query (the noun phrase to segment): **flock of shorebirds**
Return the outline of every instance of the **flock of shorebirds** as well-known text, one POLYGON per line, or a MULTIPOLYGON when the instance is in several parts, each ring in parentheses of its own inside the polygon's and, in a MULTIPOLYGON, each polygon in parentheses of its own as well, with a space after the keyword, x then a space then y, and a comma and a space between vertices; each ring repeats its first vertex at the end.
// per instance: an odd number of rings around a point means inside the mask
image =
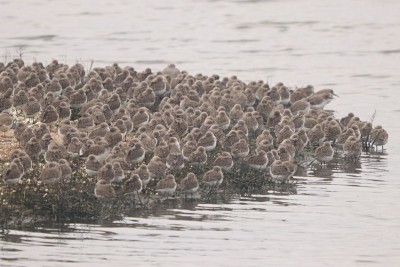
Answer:
POLYGON ((190 74, 171 64, 161 71, 154 73, 149 69, 139 72, 130 66, 122 68, 117 64, 85 71, 81 63, 70 66, 53 61, 47 67, 38 62, 27 65, 19 58, 5 65, 0 62, 0 131, 11 132, 21 147, 9 152, 10 163, 4 165, 2 177, 6 185, 18 184, 27 172, 35 168, 40 168, 39 183, 54 184, 73 178, 77 170, 72 162, 77 159, 85 162, 83 167, 87 175, 97 179, 94 191, 97 198, 111 198, 116 196, 115 184, 120 184, 123 194, 138 195, 154 179, 152 190, 161 195, 173 195, 177 189, 184 194, 194 194, 201 184, 210 188, 218 187, 223 181, 225 173, 234 174, 236 170, 246 168, 253 174, 281 183, 289 182, 298 167, 296 160, 307 149, 322 164, 332 161, 335 153, 345 157, 356 158, 362 153, 364 143, 371 146, 384 146, 388 140, 388 133, 380 126, 373 127, 371 122, 363 121, 352 113, 339 120, 323 108, 331 102, 335 95, 331 89, 316 90, 311 86, 290 89, 282 83, 272 86, 262 80, 245 83, 236 77, 222 78, 217 75, 190 74), (179 173, 188 173, 178 184, 175 179, 179 173))

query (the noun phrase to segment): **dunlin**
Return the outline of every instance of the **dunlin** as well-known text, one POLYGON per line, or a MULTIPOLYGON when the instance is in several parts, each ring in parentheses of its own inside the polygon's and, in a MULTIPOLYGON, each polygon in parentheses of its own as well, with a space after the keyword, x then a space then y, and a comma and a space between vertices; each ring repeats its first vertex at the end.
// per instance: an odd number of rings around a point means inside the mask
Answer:
POLYGON ((281 160, 276 160, 271 164, 270 169, 270 174, 272 179, 281 183, 285 183, 289 178, 291 174, 291 173, 285 165, 281 160))
POLYGON ((264 170, 267 169, 268 163, 268 158, 266 154, 266 152, 261 150, 261 151, 258 152, 258 154, 250 156, 249 158, 245 160, 245 163, 252 169, 260 170, 264 170))
POLYGON ((275 104, 279 104, 281 100, 281 97, 276 87, 272 87, 270 91, 267 94, 270 98, 275 104))
POLYGON ((206 134, 198 139, 198 146, 203 146, 206 151, 213 151, 216 147, 217 143, 217 139, 212 132, 208 131, 207 130, 206 134))
POLYGON ((72 122, 68 119, 62 119, 58 125, 58 127, 57 131, 58 135, 62 138, 64 138, 64 137, 73 126, 71 123, 72 122))
POLYGON ((47 151, 45 153, 44 158, 47 163, 53 162, 57 162, 61 159, 63 158, 63 154, 61 150, 57 148, 54 147, 54 148, 49 147, 47 151))
MULTIPOLYGON (((33 128, 31 127, 27 127, 19 136, 19 140, 22 147, 25 147, 27 143, 28 143, 31 138, 36 137, 33 131, 33 128)), ((17 139, 18 141, 18 138, 17 139)))
POLYGON ((112 79, 110 77, 106 77, 108 78, 104 79, 103 84, 103 88, 110 92, 114 90, 114 87, 112 79))
POLYGON ((87 159, 85 165, 85 170, 88 176, 89 176, 93 177, 97 175, 98 170, 102 167, 102 163, 97 160, 95 156, 91 154, 87 159))
POLYGON ((121 165, 118 161, 114 161, 112 164, 112 168, 113 168, 115 174, 114 178, 111 182, 119 183, 120 182, 125 178, 125 174, 123 169, 122 169, 121 165))
MULTIPOLYGON (((96 125, 99 125, 104 122, 108 121, 104 115, 103 110, 99 107, 95 106, 97 107, 93 107, 93 109, 91 111, 91 115, 93 119, 93 123, 96 125)), ((110 119, 109 117, 108 119, 110 119)))
POLYGON ((119 131, 121 134, 123 139, 125 140, 125 137, 127 133, 127 129, 123 120, 121 119, 119 119, 115 122, 114 122, 113 126, 119 129, 119 131))
POLYGON ((266 140, 271 143, 273 142, 273 137, 271 135, 269 130, 267 129, 265 129, 261 134, 257 136, 256 141, 256 145, 259 145, 262 141, 266 140))
POLYGON ((128 116, 130 115, 123 115, 125 116, 121 116, 123 117, 121 118, 125 125, 126 129, 126 135, 130 134, 132 132, 133 128, 133 124, 130 117, 128 116))
POLYGON ((146 186, 150 180, 151 179, 149 170, 147 165, 145 164, 141 164, 138 169, 135 170, 135 172, 138 176, 139 175, 141 182, 142 180, 143 187, 147 187, 146 186))
POLYGON ((57 78, 53 78, 50 83, 46 86, 45 92, 47 93, 49 92, 53 93, 53 95, 57 97, 57 96, 61 95, 62 87, 57 78))
POLYGON ((30 88, 37 86, 40 82, 40 81, 37 76, 36 73, 32 72, 32 74, 31 72, 29 76, 25 81, 25 83, 29 89, 30 88))
POLYGON ((111 163, 107 163, 101 167, 97 172, 96 177, 97 181, 102 180, 104 180, 111 183, 115 178, 115 172, 111 163))
POLYGON ((284 140, 288 138, 294 133, 290 127, 289 125, 285 125, 280 131, 276 133, 276 140, 277 144, 280 144, 284 140))
POLYGON ((12 115, 7 112, 4 112, 4 111, 0 113, 0 131, 4 134, 10 130, 13 125, 13 119, 12 115))
POLYGON ((239 158, 244 158, 249 154, 250 150, 246 140, 244 139, 240 139, 239 141, 232 145, 231 152, 234 157, 239 158))
POLYGON ((223 148, 227 150, 231 149, 234 144, 240 140, 240 138, 238 132, 235 130, 231 130, 226 136, 225 140, 223 142, 223 148))
POLYGON ((327 92, 322 92, 324 93, 316 94, 315 94, 307 98, 307 100, 310 104, 310 107, 313 109, 322 109, 333 100, 333 96, 331 93, 327 92))
POLYGON ((173 64, 169 64, 168 66, 164 68, 162 72, 163 72, 164 75, 168 75, 169 76, 173 79, 177 77, 178 77, 179 73, 180 75, 180 70, 173 64))
POLYGON ((60 121, 66 119, 70 119, 71 117, 71 110, 69 104, 66 102, 61 102, 57 108, 58 116, 60 121))
POLYGON ((307 96, 304 91, 300 88, 297 89, 291 92, 290 97, 290 103, 292 103, 292 104, 307 97, 307 96))
POLYGON ((358 125, 354 124, 350 126, 351 130, 352 128, 357 139, 358 140, 360 140, 361 136, 361 133, 359 128, 358 125))
POLYGON ((262 141, 258 144, 256 148, 256 152, 259 153, 261 151, 267 152, 273 150, 274 148, 274 144, 268 140, 264 140, 262 141))
POLYGON ((218 166, 223 170, 229 170, 233 167, 234 163, 231 154, 228 152, 222 152, 222 154, 218 156, 215 160, 213 164, 214 166, 218 166))
POLYGON ((307 132, 314 127, 314 126, 318 124, 317 120, 314 118, 306 116, 304 123, 304 130, 307 132))
POLYGON ((172 195, 174 194, 177 186, 177 184, 173 175, 169 174, 167 176, 159 181, 156 186, 155 191, 162 195, 168 195, 166 196, 172 195))
POLYGON ((83 107, 83 106, 87 101, 87 97, 83 89, 80 89, 74 93, 70 96, 70 103, 71 107, 75 108, 79 108, 83 107))
POLYGON ((25 151, 29 156, 32 159, 38 159, 38 158, 41 153, 42 149, 40 144, 38 140, 34 137, 32 137, 27 143, 24 147, 25 151))
POLYGON ((185 178, 181 180, 180 185, 180 190, 181 190, 183 194, 191 194, 195 193, 198 189, 199 187, 199 183, 195 174, 191 172, 189 172, 185 178))
POLYGON ((18 158, 21 162, 23 166, 24 170, 25 173, 31 170, 32 166, 32 161, 28 154, 24 151, 19 151, 17 155, 18 158))
POLYGON ((139 140, 146 152, 151 152, 155 150, 157 143, 157 139, 156 139, 149 134, 143 133, 141 133, 138 137, 139 140))
POLYGON ((267 168, 268 166, 269 168, 276 159, 274 155, 273 151, 269 151, 266 153, 268 160, 267 168))
POLYGON ((267 127, 271 127, 270 128, 277 126, 275 125, 278 125, 282 118, 281 112, 280 112, 277 110, 276 110, 270 114, 268 120, 267 127))
POLYGON ((32 97, 28 97, 28 102, 23 105, 22 110, 24 114, 25 117, 30 118, 34 118, 40 113, 41 109, 39 102, 36 98, 32 97))
POLYGON ((61 176, 61 180, 67 180, 71 178, 72 176, 72 169, 68 161, 64 159, 60 159, 58 162, 60 166, 62 174, 61 176))
POLYGON ((166 164, 167 168, 173 171, 178 171, 184 168, 185 164, 183 155, 180 153, 171 153, 167 156, 166 160, 166 164))
POLYGON ((94 125, 94 121, 90 114, 85 113, 79 118, 77 122, 76 127, 79 131, 88 132, 90 132, 94 125))
POLYGON ((224 177, 221 167, 217 166, 214 166, 211 170, 206 172, 203 176, 202 182, 203 181, 207 186, 211 186, 212 187, 220 185, 223 181, 223 177, 224 177))
POLYGON ((121 107, 113 113, 110 120, 111 120, 112 123, 115 123, 118 119, 122 119, 122 117, 128 115, 126 116, 130 116, 130 114, 128 110, 123 107, 121 107))
POLYGON ((93 139, 97 137, 103 137, 103 139, 110 130, 109 126, 106 122, 102 122, 101 124, 93 128, 91 132, 90 132, 88 137, 91 139, 93 139))
POLYGON ((377 126, 371 130, 370 137, 370 144, 373 146, 377 146, 375 147, 381 146, 383 152, 383 146, 387 144, 388 140, 388 134, 386 130, 382 128, 383 127, 379 125, 377 126))
POLYGON ((43 169, 39 178, 44 184, 53 184, 57 183, 61 179, 62 173, 61 168, 59 163, 55 162, 49 162, 43 169))
POLYGON ((292 159, 292 154, 291 154, 287 151, 286 146, 280 146, 277 151, 278 157, 281 161, 288 161, 292 159))
POLYGON ((56 123, 59 119, 58 113, 56 109, 53 105, 50 105, 46 107, 41 116, 41 122, 46 124, 50 126, 50 127, 56 123))
POLYGON ((22 172, 16 163, 11 163, 8 167, 4 168, 3 173, 3 179, 6 184, 16 184, 20 182, 21 178, 23 175, 23 170, 22 172))
POLYGON ((235 104, 232 109, 231 109, 229 113, 229 118, 234 121, 232 122, 237 122, 238 120, 242 118, 244 113, 242 108, 241 105, 237 104, 235 104))
POLYGON ((321 144, 325 139, 325 134, 320 124, 317 124, 311 129, 307 132, 307 135, 309 139, 310 144, 315 145, 317 144, 321 144))
POLYGON ((314 153, 315 158, 323 164, 324 164, 331 161, 332 160, 334 155, 334 151, 331 146, 331 144, 329 141, 325 141, 322 145, 315 150, 315 155, 314 153))
POLYGON ((64 129, 67 130, 63 133, 62 134, 59 128, 59 133, 58 133, 61 138, 62 136, 63 144, 68 145, 71 141, 73 137, 77 137, 80 138, 80 132, 74 127, 76 126, 70 125, 72 126, 68 127, 70 129, 64 129))
POLYGON ((129 195, 138 196, 141 191, 142 191, 143 185, 141 180, 138 174, 132 173, 132 174, 124 183, 124 193, 125 195, 129 195))
POLYGON ((49 134, 50 134, 50 132, 46 124, 42 123, 41 123, 33 126, 33 131, 37 139, 40 140, 44 135, 49 134))
POLYGON ((355 136, 349 136, 343 146, 343 155, 346 157, 355 158, 359 157, 362 151, 362 145, 355 136))
POLYGON ((333 141, 335 141, 341 133, 342 131, 340 124, 335 120, 331 120, 326 126, 324 130, 325 134, 326 140, 333 141))
POLYGON ((150 160, 150 161, 148 164, 148 169, 150 173, 151 178, 159 178, 164 176, 166 172, 167 168, 166 164, 159 157, 155 156, 150 160))
POLYGON ((198 147, 197 147, 196 151, 192 152, 189 156, 189 162, 193 165, 199 166, 204 165, 207 161, 207 154, 205 148, 201 146, 200 146, 198 147))
POLYGON ((185 110, 191 107, 192 108, 197 108, 202 104, 199 102, 191 100, 188 96, 182 96, 180 103, 180 107, 184 110, 185 110))
POLYGON ((167 159, 166 158, 170 152, 168 144, 164 141, 160 141, 160 142, 156 147, 154 151, 154 156, 157 156, 163 159, 167 159))
POLYGON ((342 126, 343 127, 347 127, 347 126, 350 121, 354 116, 354 113, 350 112, 349 114, 348 112, 348 115, 340 119, 340 123, 342 126))
POLYGON ((107 122, 109 122, 113 114, 113 112, 110 108, 108 104, 103 104, 101 108, 101 110, 106 121, 107 122))
MULTIPOLYGON (((75 90, 70 86, 66 87, 64 90, 63 88, 62 95, 68 98, 68 99, 72 98, 71 97, 75 92, 75 90)), ((68 101, 68 102, 69 103, 71 101, 68 101)))
POLYGON ((23 173, 21 174, 24 175, 24 167, 21 161, 18 157, 14 158, 13 158, 11 162, 12 165, 13 163, 17 165, 19 170, 23 173))
POLYGON ((120 128, 114 127, 116 126, 111 126, 109 131, 106 134, 104 138, 108 143, 111 147, 115 146, 121 143, 123 139, 123 137, 119 129, 120 128))
POLYGON ((94 192, 95 196, 99 199, 107 199, 114 198, 116 197, 116 193, 114 189, 111 184, 104 180, 98 180, 95 186, 94 192))
POLYGON ((291 143, 294 147, 296 152, 294 153, 297 155, 303 152, 304 149, 306 145, 303 140, 303 137, 300 137, 298 133, 293 133, 289 139, 291 143))
POLYGON ((179 137, 183 137, 187 133, 188 129, 188 126, 185 119, 183 118, 176 118, 172 123, 170 126, 170 129, 174 131, 179 137))
POLYGON ((257 119, 253 116, 253 112, 246 112, 242 118, 246 125, 248 129, 253 131, 253 132, 257 130, 259 126, 257 119))
POLYGON ((292 118, 292 121, 294 125, 296 131, 301 130, 299 129, 304 129, 305 119, 304 113, 303 112, 299 112, 297 115, 292 118))
POLYGON ((304 129, 300 129, 297 133, 299 137, 300 138, 301 138, 304 144, 304 148, 307 145, 309 140, 307 135, 304 129))
POLYGON ((296 101, 292 103, 293 104, 289 107, 294 116, 295 115, 299 114, 300 112, 304 112, 302 113, 307 114, 311 107, 311 106, 310 102, 305 99, 300 99, 296 101))
POLYGON ((290 92, 288 88, 286 86, 282 85, 283 86, 278 87, 278 92, 280 96, 281 100, 281 102, 280 103, 284 105, 288 105, 290 101, 290 92))
POLYGON ((155 102, 156 98, 156 96, 153 90, 154 89, 148 88, 143 92, 141 93, 136 97, 136 99, 139 105, 149 108, 153 106, 155 102))
POLYGON ((113 84, 120 85, 130 74, 128 70, 123 70, 121 73, 117 74, 113 81, 115 83, 113 84))
POLYGON ((203 124, 208 116, 209 115, 205 112, 201 112, 194 120, 193 122, 193 126, 196 128, 200 128, 203 124))
POLYGON ((189 160, 189 155, 197 149, 197 145, 196 141, 188 141, 183 145, 182 150, 182 154, 183 158, 187 161, 189 160))
POLYGON ((296 160, 292 160, 288 161, 284 161, 282 162, 283 164, 286 168, 289 173, 289 175, 288 179, 292 178, 293 176, 296 172, 298 167, 297 162, 296 160))
POLYGON ((125 106, 126 103, 128 99, 127 96, 126 92, 122 89, 124 88, 119 87, 115 90, 115 94, 118 95, 120 102, 120 106, 125 106))
POLYGON ((140 143, 136 143, 134 146, 128 149, 126 157, 126 161, 130 164, 135 164, 139 163, 143 161, 145 157, 145 150, 141 144, 140 143))
POLYGON ((110 97, 106 100, 106 104, 108 104, 111 110, 115 112, 115 111, 119 109, 121 105, 121 101, 118 94, 114 93, 112 93, 110 97))
POLYGON ((19 111, 20 110, 22 110, 23 105, 27 103, 29 100, 28 101, 28 96, 24 90, 19 90, 18 93, 13 96, 12 101, 14 108, 19 111))
MULTIPOLYGON (((96 144, 95 143, 93 140, 86 140, 88 141, 84 142, 79 151, 79 156, 85 158, 89 156, 94 151, 93 146, 94 148, 96 144)), ((77 138, 79 139, 78 136, 77 138)), ((81 142, 80 139, 79 141, 81 142)), ((97 153, 96 154, 97 156, 97 153)))
POLYGON ((139 128, 139 127, 147 125, 150 120, 149 114, 147 112, 145 108, 141 107, 138 111, 132 118, 132 122, 135 128, 139 128))
POLYGON ((227 115, 225 111, 220 111, 217 116, 216 118, 216 122, 219 127, 223 130, 227 130, 229 128, 230 124, 230 119, 228 115, 227 115))
POLYGON ((370 135, 373 128, 372 123, 368 122, 365 122, 360 130, 361 134, 361 138, 363 142, 371 140, 369 139, 370 135))
POLYGON ((349 129, 346 129, 340 134, 336 140, 336 142, 334 142, 338 145, 342 145, 341 146, 345 143, 348 138, 348 137, 352 136, 356 137, 353 129, 351 128, 347 128, 349 129))
POLYGON ((269 116, 271 113, 274 107, 273 103, 270 101, 268 97, 264 99, 257 105, 256 110, 262 117, 264 121, 267 121, 269 116))

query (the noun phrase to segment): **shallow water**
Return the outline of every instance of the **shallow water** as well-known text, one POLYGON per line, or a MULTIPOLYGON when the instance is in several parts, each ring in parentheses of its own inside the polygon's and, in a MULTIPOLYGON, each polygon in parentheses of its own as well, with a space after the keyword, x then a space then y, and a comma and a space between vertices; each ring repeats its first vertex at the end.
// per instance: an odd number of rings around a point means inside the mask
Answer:
POLYGON ((110 223, 96 224, 72 224, 61 226, 46 226, 0 235, 0 266, 103 266, 115 263, 119 265, 186 265, 258 266, 262 265, 303 266, 397 266, 400 259, 400 203, 398 199, 400 191, 399 115, 400 110, 397 101, 400 84, 400 22, 398 1, 261 1, 182 1, 88 1, 17 1, 1 0, 2 20, 0 27, 2 61, 18 55, 18 48, 22 46, 23 58, 28 62, 36 60, 48 63, 53 57, 71 64, 79 60, 89 69, 91 59, 100 66, 118 61, 122 65, 131 65, 140 70, 146 67, 158 70, 171 62, 191 73, 234 75, 246 81, 262 79, 273 83, 281 81, 290 86, 312 84, 317 88, 332 88, 340 97, 328 106, 339 117, 351 111, 368 121, 376 110, 374 124, 381 124, 389 131, 390 139, 384 153, 370 156, 365 155, 358 166, 332 167, 310 172, 298 186, 296 194, 280 194, 276 192, 212 204, 182 202, 110 223))

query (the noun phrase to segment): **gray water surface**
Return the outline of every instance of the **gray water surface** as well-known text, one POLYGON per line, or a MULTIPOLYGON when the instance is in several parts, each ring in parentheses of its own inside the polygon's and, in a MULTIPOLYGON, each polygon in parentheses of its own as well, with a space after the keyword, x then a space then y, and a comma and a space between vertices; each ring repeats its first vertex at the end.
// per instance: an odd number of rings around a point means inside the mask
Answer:
POLYGON ((21 46, 25 62, 40 61, 48 63, 54 58, 70 64, 79 61, 89 68, 91 59, 99 67, 116 62, 123 66, 130 65, 139 70, 149 67, 158 71, 171 62, 191 73, 218 74, 225 76, 235 75, 246 81, 263 79, 273 83, 281 81, 290 86, 313 84, 317 89, 332 88, 340 97, 326 107, 340 117, 351 111, 368 121, 376 110, 374 125, 381 124, 389 133, 389 143, 383 153, 363 156, 359 165, 310 172, 297 187, 297 194, 282 194, 272 191, 265 195, 237 198, 227 203, 174 203, 169 206, 110 223, 98 224, 71 224, 62 226, 46 226, 24 231, 12 230, 0 236, 0 266, 146 266, 150 265, 177 266, 201 265, 206 266, 398 266, 400 259, 400 150, 399 126, 400 108, 398 102, 400 86, 400 1, 319 1, 315 0, 249 1, 186 1, 182 0, 164 1, 105 1, 53 1, 37 0, 33 1, 1 0, 0 49, 3 53, 1 61, 17 56, 21 46))

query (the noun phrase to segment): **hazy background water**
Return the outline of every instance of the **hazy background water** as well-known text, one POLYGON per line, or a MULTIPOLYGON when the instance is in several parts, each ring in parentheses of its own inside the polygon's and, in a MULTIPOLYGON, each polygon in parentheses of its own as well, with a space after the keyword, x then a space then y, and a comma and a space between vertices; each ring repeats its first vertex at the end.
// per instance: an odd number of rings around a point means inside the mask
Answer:
POLYGON ((245 81, 263 79, 273 83, 281 81, 290 86, 313 84, 317 89, 330 87, 341 96, 327 107, 334 110, 339 117, 351 111, 368 121, 376 109, 375 124, 382 124, 389 132, 390 140, 383 155, 363 157, 359 166, 336 170, 312 173, 297 188, 297 194, 289 195, 270 194, 246 199, 237 199, 225 204, 208 204, 190 205, 186 203, 104 225, 71 224, 62 229, 48 227, 23 231, 11 231, 6 235, 0 235, 0 266, 56 266, 77 265, 81 266, 130 265, 199 265, 246 266, 274 265, 311 266, 345 266, 366 265, 397 266, 400 259, 400 217, 399 126, 400 108, 398 104, 400 81, 400 1, 320 1, 316 0, 248 1, 186 1, 182 0, 162 1, 99 0, 95 1, 36 1, 0 0, 0 50, 3 54, 1 61, 17 56, 19 47, 23 47, 23 59, 28 62, 35 60, 49 63, 54 58, 71 64, 78 61, 89 67, 91 61, 100 66, 117 62, 121 65, 131 65, 139 70, 148 67, 158 71, 171 62, 191 73, 218 74, 224 76, 237 75, 245 81))

